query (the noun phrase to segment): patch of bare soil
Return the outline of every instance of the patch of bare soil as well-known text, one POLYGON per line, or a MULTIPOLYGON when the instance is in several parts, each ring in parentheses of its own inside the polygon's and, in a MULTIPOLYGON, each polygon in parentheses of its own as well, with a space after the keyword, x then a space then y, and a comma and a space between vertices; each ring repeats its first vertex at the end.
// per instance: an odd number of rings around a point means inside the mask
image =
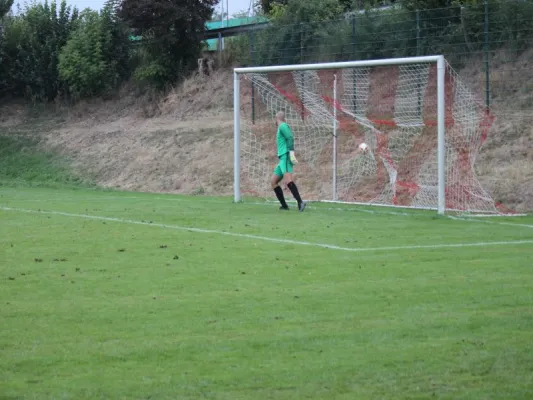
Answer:
POLYGON ((476 163, 476 168, 480 182, 487 192, 491 194, 496 201, 521 212, 533 211, 533 115, 527 114, 513 114, 509 112, 500 114, 489 134, 485 145, 480 153, 476 163))
POLYGON ((24 123, 27 113, 23 104, 0 104, 0 133, 5 133, 9 130, 24 123))

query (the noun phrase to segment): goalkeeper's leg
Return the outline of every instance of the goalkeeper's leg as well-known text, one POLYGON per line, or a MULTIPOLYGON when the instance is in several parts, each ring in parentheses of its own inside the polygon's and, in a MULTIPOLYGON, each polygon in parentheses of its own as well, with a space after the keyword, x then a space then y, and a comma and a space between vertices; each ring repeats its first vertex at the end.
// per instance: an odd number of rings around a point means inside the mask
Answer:
POLYGON ((280 209, 283 210, 288 210, 289 208, 285 200, 282 188, 279 186, 279 182, 283 179, 283 175, 278 166, 275 170, 271 182, 272 188, 274 191, 281 205, 280 209))
POLYGON ((306 204, 303 200, 302 200, 297 187, 293 180, 292 175, 292 173, 288 173, 284 175, 287 183, 287 186, 290 190, 298 204, 298 207, 299 211, 304 211, 306 204))

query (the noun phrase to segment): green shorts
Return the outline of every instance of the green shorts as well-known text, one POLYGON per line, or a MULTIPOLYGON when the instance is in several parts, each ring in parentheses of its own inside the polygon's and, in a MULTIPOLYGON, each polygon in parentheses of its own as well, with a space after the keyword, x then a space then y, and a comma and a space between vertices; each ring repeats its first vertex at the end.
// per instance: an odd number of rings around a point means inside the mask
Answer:
POLYGON ((280 177, 282 177, 287 173, 293 173, 293 165, 290 160, 289 154, 288 153, 279 157, 280 160, 278 164, 274 170, 274 174, 280 177))

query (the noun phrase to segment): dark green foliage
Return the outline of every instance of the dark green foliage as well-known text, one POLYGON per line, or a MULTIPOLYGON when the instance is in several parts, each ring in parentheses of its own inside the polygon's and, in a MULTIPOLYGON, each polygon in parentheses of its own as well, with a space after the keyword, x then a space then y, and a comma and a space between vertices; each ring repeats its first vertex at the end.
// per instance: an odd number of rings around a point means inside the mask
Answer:
POLYGON ((319 42, 333 34, 329 29, 331 21, 338 19, 342 15, 343 9, 339 0, 290 0, 284 8, 278 9, 271 28, 258 36, 258 51, 254 58, 260 64, 271 62, 283 64, 297 63, 303 61, 306 52, 316 47, 319 42))
POLYGON ((275 4, 280 5, 286 5, 288 2, 288 0, 259 0, 261 9, 264 14, 267 15, 271 13, 272 8, 275 4))
POLYGON ((401 3, 404 8, 408 10, 418 10, 433 9, 444 8, 452 6, 455 0, 401 0, 401 3))
POLYGON ((6 86, 8 75, 7 62, 6 55, 6 51, 5 47, 6 45, 4 37, 4 17, 10 10, 13 4, 13 0, 0 0, 0 95, 1 97, 2 87, 6 86))
POLYGON ((60 55, 59 69, 60 77, 70 93, 76 97, 89 97, 104 94, 115 88, 128 73, 128 49, 130 44, 126 30, 118 20, 111 4, 107 4, 99 15, 97 11, 87 10, 82 13, 78 26, 72 33, 67 43, 63 48, 60 55))
POLYGON ((228 17, 228 13, 226 12, 222 13, 215 11, 214 11, 210 19, 210 21, 219 21, 228 17))
POLYGON ((143 45, 146 57, 144 63, 138 66, 135 75, 137 79, 153 84, 159 87, 176 81, 181 75, 196 67, 196 62, 201 50, 205 23, 212 15, 214 6, 218 0, 124 0, 119 11, 120 16, 135 32, 143 37, 143 45))
POLYGON ((9 12, 14 2, 14 0, 0 0, 0 20, 9 12))
MULTIPOLYGON (((344 11, 356 10, 360 10, 373 7, 377 7, 381 6, 395 3, 395 0, 339 0, 339 3, 342 7, 344 11)), ((271 13, 273 9, 277 6, 284 6, 288 4, 291 0, 259 0, 260 8, 263 13, 267 15, 271 13)), ((327 5, 325 3, 325 8, 327 5)))
MULTIPOLYGON (((469 6, 483 5, 485 0, 399 0, 398 3, 402 5, 405 9, 413 11, 418 10, 426 10, 447 8, 457 6, 469 6)), ((489 0, 490 3, 494 0, 489 0)))
MULTIPOLYGON (((370 59, 444 54, 452 64, 458 67, 474 53, 485 51, 485 6, 483 0, 467 0, 416 2, 403 1, 397 6, 386 9, 365 8, 364 12, 356 12, 349 14, 336 14, 336 3, 342 8, 342 2, 327 4, 321 1, 305 0, 290 0, 286 6, 276 13, 272 28, 255 34, 252 63, 264 65, 370 59), (424 5, 424 9, 411 9, 417 5, 424 5), (446 4, 451 5, 446 8, 434 8, 446 4)), ((522 51, 530 46, 533 38, 533 3, 507 0, 488 0, 488 46, 490 51, 502 48, 522 51)))
POLYGON ((58 73, 59 52, 66 43, 70 33, 76 26, 78 15, 76 8, 72 9, 64 0, 58 6, 55 0, 42 3, 31 3, 24 8, 21 14, 10 18, 6 23, 2 48, 3 69, 2 74, 5 78, 0 84, 0 94, 7 92, 16 96, 25 96, 35 101, 52 100, 63 92, 58 73))
MULTIPOLYGON (((531 46, 533 34, 533 2, 529 1, 489 0, 488 5, 488 26, 489 32, 490 50, 495 50, 504 46, 509 50, 514 50, 521 51, 531 46)), ((482 0, 478 0, 477 5, 469 7, 464 9, 464 13, 465 25, 469 27, 468 34, 471 42, 476 43, 483 42, 484 30, 484 5, 482 0)))
POLYGON ((250 35, 241 35, 226 39, 225 43, 225 47, 223 55, 224 59, 223 61, 226 66, 230 66, 241 63, 247 65, 251 62, 250 57, 250 35))
POLYGON ((18 97, 24 96, 34 101, 50 101, 60 97, 71 96, 90 96, 102 94, 115 87, 128 75, 129 69, 128 63, 130 42, 126 28, 117 17, 116 9, 118 0, 109 0, 101 13, 86 10, 79 19, 77 8, 72 9, 64 0, 58 5, 55 0, 51 2, 31 3, 15 15, 5 18, 4 33, 0 40, 0 96, 7 94, 18 97))
POLYGON ((302 23, 318 23, 330 21, 339 18, 343 12, 341 3, 337 0, 289 0, 285 8, 283 15, 281 15, 277 22, 281 24, 302 23))
POLYGON ((396 3, 396 0, 340 0, 340 2, 343 6, 346 11, 355 10, 353 11, 363 10, 367 10, 373 8, 378 8, 384 6, 388 6, 396 3))
POLYGON ((276 3, 272 9, 273 27, 257 36, 253 59, 255 64, 286 64, 308 62, 321 62, 367 58, 379 58, 386 54, 403 55, 406 47, 412 47, 412 31, 414 30, 412 16, 404 10, 378 10, 382 5, 391 5, 395 1, 379 0, 289 0, 285 6, 281 7, 276 3), (354 14, 344 14, 347 9, 355 10, 354 14), (388 33, 394 30, 400 33, 384 34, 384 30, 388 33), (358 11, 365 11, 363 15, 358 11))

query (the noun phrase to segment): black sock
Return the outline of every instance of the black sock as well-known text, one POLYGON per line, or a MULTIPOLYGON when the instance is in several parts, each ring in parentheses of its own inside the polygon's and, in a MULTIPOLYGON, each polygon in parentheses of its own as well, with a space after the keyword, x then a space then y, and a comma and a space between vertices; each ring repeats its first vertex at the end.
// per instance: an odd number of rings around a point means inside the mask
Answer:
POLYGON ((298 189, 295 183, 291 181, 292 182, 289 182, 287 186, 288 186, 292 193, 298 204, 301 204, 302 202, 298 189))
POLYGON ((276 186, 274 189, 274 191, 282 207, 287 208, 288 208, 287 204, 285 200, 282 188, 280 186, 276 186))

